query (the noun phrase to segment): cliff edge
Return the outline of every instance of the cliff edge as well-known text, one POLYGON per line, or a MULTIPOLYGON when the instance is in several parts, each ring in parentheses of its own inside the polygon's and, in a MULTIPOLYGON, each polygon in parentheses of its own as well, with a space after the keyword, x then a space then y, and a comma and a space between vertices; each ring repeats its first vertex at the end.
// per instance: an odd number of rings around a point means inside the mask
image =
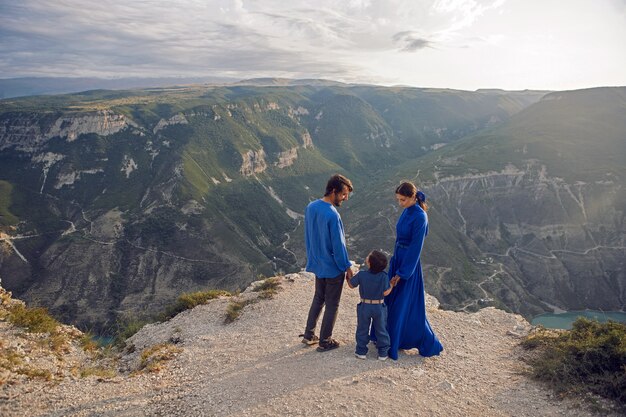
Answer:
POLYGON ((527 365, 520 359, 519 339, 532 328, 522 317, 490 307, 471 314, 439 310, 437 300, 428 296, 428 318, 446 349, 439 357, 423 358, 413 351, 402 352, 398 361, 377 361, 375 350, 371 348, 366 361, 354 358, 355 307, 358 301, 358 290, 344 289, 334 336, 343 343, 339 349, 322 353, 301 343, 298 334, 302 331, 314 289, 314 277, 306 272, 277 278, 278 292, 272 296, 258 297, 264 292, 255 292, 254 284, 240 295, 215 299, 179 314, 167 322, 148 325, 128 340, 126 352, 118 361, 119 375, 111 377, 94 376, 58 378, 50 382, 35 379, 0 385, 0 414, 4 416, 92 416, 99 415, 134 416, 211 416, 216 415, 249 416, 320 415, 343 416, 371 415, 386 416, 560 416, 564 415, 593 416, 577 403, 558 400, 544 387, 526 376, 527 365), (224 319, 235 304, 242 308, 240 316, 229 324, 224 319))

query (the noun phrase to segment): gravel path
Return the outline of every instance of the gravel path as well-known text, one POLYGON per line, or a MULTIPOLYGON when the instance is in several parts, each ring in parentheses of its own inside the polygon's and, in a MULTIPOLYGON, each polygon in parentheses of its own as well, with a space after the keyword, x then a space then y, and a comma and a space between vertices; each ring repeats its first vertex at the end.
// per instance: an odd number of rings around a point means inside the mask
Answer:
MULTIPOLYGON (((297 336, 302 331, 314 289, 313 276, 302 272, 281 278, 281 289, 275 297, 245 306, 241 318, 230 324, 224 324, 225 311, 231 300, 227 298, 218 299, 180 314, 168 322, 147 326, 129 340, 135 347, 135 352, 123 358, 122 365, 136 369, 141 351, 157 344, 173 341, 180 350, 159 372, 128 374, 105 380, 95 377, 68 379, 56 384, 31 383, 5 387, 0 402, 0 415, 5 416, 266 416, 298 415, 357 416, 365 415, 390 416, 594 416, 577 405, 557 400, 539 384, 523 375, 526 366, 520 359, 519 337, 530 329, 529 324, 520 316, 489 308, 470 314, 438 310, 435 299, 429 297, 429 318, 445 349, 441 356, 426 359, 411 351, 404 352, 397 361, 377 361, 375 349, 370 349, 367 361, 354 358, 355 305, 358 301, 358 291, 345 287, 334 335, 343 344, 339 349, 322 353, 302 344, 297 336)), ((256 298, 258 294, 247 290, 239 297, 243 299, 256 298)))

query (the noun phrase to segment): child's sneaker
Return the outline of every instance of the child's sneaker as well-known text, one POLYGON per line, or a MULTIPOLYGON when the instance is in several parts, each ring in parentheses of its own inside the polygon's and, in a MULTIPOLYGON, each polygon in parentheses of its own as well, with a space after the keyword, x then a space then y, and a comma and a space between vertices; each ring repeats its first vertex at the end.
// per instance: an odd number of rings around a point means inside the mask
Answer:
POLYGON ((383 361, 387 360, 388 358, 388 356, 380 356, 379 355, 378 360, 383 361))
POLYGON ((355 353, 355 356, 356 358, 365 360, 366 359, 366 355, 358 354, 355 353))

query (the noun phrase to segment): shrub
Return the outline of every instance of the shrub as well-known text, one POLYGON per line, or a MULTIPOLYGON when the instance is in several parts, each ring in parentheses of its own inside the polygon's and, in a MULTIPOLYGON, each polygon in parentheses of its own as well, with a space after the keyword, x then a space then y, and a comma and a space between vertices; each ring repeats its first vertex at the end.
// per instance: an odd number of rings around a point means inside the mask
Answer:
MULTIPOLYGON (((24 361, 24 354, 20 353, 14 348, 6 348, 0 344, 0 369, 5 369, 10 371, 15 369, 22 365, 24 361)), ((0 379, 0 385, 3 383, 0 379)))
POLYGON ((198 305, 205 304, 208 300, 217 298, 221 296, 231 296, 229 292, 222 290, 209 290, 207 291, 201 291, 190 293, 185 293, 179 296, 175 304, 166 310, 166 312, 162 315, 164 320, 168 319, 183 311, 193 308, 198 305))
POLYGON ((94 367, 85 367, 80 369, 80 377, 83 378, 91 376, 96 376, 100 378, 107 379, 113 378, 117 375, 116 371, 112 369, 99 366, 94 367))
POLYGON ((87 352, 97 352, 100 347, 94 336, 91 332, 88 332, 83 334, 80 338, 79 342, 82 349, 87 352))
POLYGON ((40 378, 50 381, 52 378, 52 374, 49 370, 36 368, 29 366, 23 353, 18 352, 15 348, 5 347, 0 342, 0 371, 5 370, 10 372, 0 372, 0 386, 8 382, 9 376, 11 372, 31 378, 40 378))
POLYGON ((38 333, 51 333, 55 331, 59 325, 59 322, 49 315, 46 309, 41 307, 33 308, 28 308, 20 304, 18 304, 11 307, 9 313, 9 321, 15 325, 26 328, 29 332, 38 333))
POLYGON ((127 339, 136 333, 147 324, 161 321, 165 321, 173 317, 179 313, 205 303, 209 300, 217 298, 221 296, 231 296, 232 294, 224 290, 214 290, 201 291, 190 293, 184 293, 180 295, 174 304, 170 306, 163 312, 150 317, 139 318, 131 316, 123 317, 118 319, 113 332, 115 336, 113 344, 118 347, 124 345, 126 339, 127 339))
POLYGON ((262 283, 256 285, 252 290, 252 291, 256 292, 260 292, 259 298, 264 299, 268 299, 273 297, 278 291, 280 287, 280 283, 278 277, 269 278, 265 279, 262 283))
POLYGON ((140 330, 147 324, 148 324, 154 321, 146 318, 141 319, 134 317, 127 316, 119 319, 116 324, 114 335, 115 333, 113 345, 118 346, 124 346, 126 339, 132 336, 140 330))
POLYGON ((162 369, 164 362, 174 358, 176 354, 183 350, 169 343, 161 343, 142 350, 140 361, 140 370, 145 369, 151 372, 157 372, 162 369))
POLYGON ((252 299, 247 300, 231 301, 227 308, 226 313, 225 323, 231 323, 238 319, 242 312, 243 308, 247 305, 257 301, 252 299))
POLYGON ((70 338, 66 335, 55 332, 50 334, 50 336, 45 339, 41 341, 45 347, 46 346, 59 357, 62 357, 62 354, 69 352, 70 342, 70 338))
POLYGON ((568 393, 573 394, 589 392, 614 400, 626 407, 626 324, 614 322, 600 323, 583 318, 574 321, 572 331, 556 332, 540 328, 525 339, 521 345, 527 349, 537 349, 537 353, 529 359, 534 377, 547 382, 558 392, 562 394, 568 393))
POLYGON ((40 378, 50 382, 53 378, 52 372, 46 369, 41 369, 29 367, 17 369, 17 373, 24 375, 30 378, 40 378))

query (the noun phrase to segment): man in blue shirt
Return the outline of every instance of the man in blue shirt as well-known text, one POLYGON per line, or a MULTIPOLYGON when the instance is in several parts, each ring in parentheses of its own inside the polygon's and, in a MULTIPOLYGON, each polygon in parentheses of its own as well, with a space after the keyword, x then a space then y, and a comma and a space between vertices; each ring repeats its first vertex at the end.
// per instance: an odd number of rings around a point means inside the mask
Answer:
POLYGON ((311 345, 319 342, 318 351, 323 352, 339 347, 339 343, 331 337, 337 314, 345 277, 350 279, 353 274, 347 252, 343 224, 335 207, 340 207, 343 201, 348 200, 350 194, 353 190, 351 181, 340 174, 335 174, 328 181, 324 197, 310 203, 307 207, 305 213, 305 239, 307 259, 306 270, 315 274, 315 293, 310 309, 302 342, 311 345), (315 330, 321 311, 325 305, 325 310, 321 325, 319 338, 315 334, 315 330))

